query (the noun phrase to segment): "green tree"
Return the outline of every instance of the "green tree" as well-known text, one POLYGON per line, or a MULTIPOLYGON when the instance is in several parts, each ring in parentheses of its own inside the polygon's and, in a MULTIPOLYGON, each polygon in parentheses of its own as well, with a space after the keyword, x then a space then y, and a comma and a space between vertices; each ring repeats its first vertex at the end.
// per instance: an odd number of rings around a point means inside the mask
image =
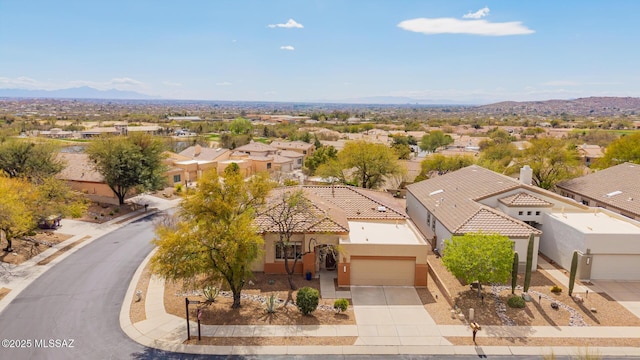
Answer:
POLYGON ((409 145, 409 138, 405 136, 393 136, 393 143, 391 147, 395 150, 398 155, 398 159, 406 160, 411 157, 411 149, 409 145))
POLYGON ((519 168, 528 164, 532 169, 534 185, 549 190, 553 190, 558 182, 576 177, 580 174, 579 169, 579 154, 575 147, 564 140, 548 137, 530 140, 531 146, 522 151, 515 167, 519 168))
POLYGON ((240 117, 239 117, 230 122, 229 129, 233 134, 239 135, 242 134, 246 134, 245 135, 250 133, 253 127, 251 121, 247 119, 240 117))
POLYGON ((164 176, 165 166, 162 161, 163 157, 163 143, 158 139, 146 134, 135 133, 125 137, 102 137, 92 143, 87 149, 88 156, 92 160, 97 171, 101 173, 105 182, 118 198, 120 205, 124 204, 125 197, 132 189, 137 188, 142 191, 162 189, 166 180, 164 176))
POLYGON ((478 161, 478 165, 499 173, 505 172, 517 154, 517 148, 511 143, 495 143, 491 141, 481 145, 481 152, 478 161))
POLYGON ((455 276, 462 279, 468 283, 479 281, 478 291, 480 296, 481 287, 480 284, 485 283, 505 283, 509 277, 512 269, 513 252, 512 247, 513 243, 508 237, 496 234, 472 233, 468 233, 461 236, 454 236, 450 239, 445 240, 445 246, 442 261, 449 271, 455 276))
POLYGON ((6 173, 9 177, 24 177, 33 182, 39 182, 46 178, 56 174, 62 170, 64 165, 57 157, 58 147, 50 143, 39 143, 17 140, 0 143, 0 169, 6 173))
POLYGON ((305 162, 305 166, 309 169, 311 174, 315 174, 316 171, 319 166, 328 162, 328 161, 337 159, 338 151, 332 146, 322 146, 315 151, 311 156, 307 158, 305 162))
POLYGON ((435 152, 439 148, 453 143, 453 138, 449 135, 440 130, 433 130, 428 134, 423 136, 420 142, 419 146, 422 150, 431 152, 435 152))
POLYGON ((475 161, 473 157, 468 155, 459 155, 447 156, 440 154, 433 154, 421 162, 421 171, 414 181, 418 182, 427 179, 434 174, 444 174, 448 172, 453 171, 472 165, 475 161))
POLYGON ((594 166, 598 168, 604 168, 627 162, 640 164, 640 132, 637 131, 632 134, 623 136, 612 142, 606 149, 604 157, 595 162, 594 166))
POLYGON ((398 161, 398 157, 394 150, 384 145, 362 141, 347 142, 343 150, 338 153, 337 160, 323 164, 317 171, 320 175, 327 177, 335 177, 348 184, 356 184, 361 187, 366 188, 377 188, 382 185, 386 177, 400 175, 404 174, 405 170, 398 161))
POLYGON ((170 221, 160 225, 156 228, 157 238, 152 242, 159 247, 151 260, 152 271, 166 279, 174 281, 182 280, 187 288, 194 289, 217 285, 221 279, 227 284, 233 295, 232 309, 240 307, 240 299, 245 280, 252 275, 251 264, 258 256, 264 243, 253 222, 257 207, 263 204, 265 195, 269 192, 271 186, 266 175, 259 174, 245 181, 240 173, 232 167, 227 167, 221 179, 215 171, 206 172, 199 181, 195 193, 183 199, 175 222, 170 221))

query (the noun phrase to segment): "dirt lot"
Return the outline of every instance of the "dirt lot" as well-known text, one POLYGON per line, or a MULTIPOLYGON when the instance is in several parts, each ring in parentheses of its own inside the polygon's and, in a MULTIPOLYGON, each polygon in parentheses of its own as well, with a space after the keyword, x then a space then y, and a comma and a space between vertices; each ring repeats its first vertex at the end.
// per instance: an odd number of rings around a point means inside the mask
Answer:
MULTIPOLYGON (((640 320, 635 316, 604 293, 590 293, 586 296, 582 294, 584 301, 581 303, 568 296, 568 289, 563 287, 562 293, 556 294, 551 292, 550 287, 554 285, 562 286, 556 282, 546 271, 540 269, 532 274, 529 292, 533 297, 532 301, 526 303, 526 308, 516 309, 506 306, 507 299, 511 296, 510 286, 494 295, 490 286, 483 286, 484 301, 477 296, 477 290, 471 290, 469 286, 457 279, 447 271, 440 259, 430 256, 429 260, 435 271, 448 289, 461 312, 467 316, 471 307, 475 312, 475 321, 482 325, 505 325, 505 320, 498 316, 497 306, 504 303, 506 310, 505 315, 517 325, 522 326, 569 326, 572 313, 577 314, 588 326, 640 326, 640 320), (565 305, 556 310, 551 307, 552 302, 565 305), (597 312, 592 312, 590 308, 595 308, 597 312), (537 298, 540 293, 541 301, 537 298)), ((438 324, 464 324, 459 318, 452 319, 451 314, 452 309, 436 286, 433 279, 429 278, 429 284, 428 289, 419 289, 418 292, 427 310, 438 324)), ((519 275, 518 284, 523 285, 523 277, 519 275)), ((522 290, 516 290, 516 295, 521 295, 522 290)))

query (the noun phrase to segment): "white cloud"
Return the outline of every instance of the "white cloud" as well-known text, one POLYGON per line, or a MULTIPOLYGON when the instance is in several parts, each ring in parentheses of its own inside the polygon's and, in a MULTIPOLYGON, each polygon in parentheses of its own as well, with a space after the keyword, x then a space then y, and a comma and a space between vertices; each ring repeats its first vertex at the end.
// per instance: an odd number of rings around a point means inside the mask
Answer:
POLYGON ((227 81, 223 82, 216 83, 217 86, 230 86, 233 84, 230 82, 225 82, 227 81))
POLYGON ((271 28, 303 28, 304 26, 293 19, 289 19, 286 23, 274 24, 269 24, 268 27, 271 28))
POLYGON ((483 20, 461 20, 453 18, 417 18, 400 22, 397 26, 405 30, 429 35, 436 34, 467 34, 487 36, 523 35, 536 32, 524 26, 520 22, 512 22, 494 23, 483 20))
POLYGON ((473 13, 470 12, 464 15, 463 18, 472 19, 479 19, 484 17, 488 15, 490 11, 491 10, 487 7, 485 7, 473 13))
POLYGON ((120 78, 114 78, 110 80, 102 82, 91 81, 83 80, 78 80, 70 81, 68 86, 62 86, 59 88, 63 88, 71 86, 75 87, 80 86, 87 86, 95 88, 99 90, 107 90, 111 89, 124 90, 137 90, 146 88, 144 83, 135 79, 124 77, 120 78))
POLYGON ((51 84, 43 82, 27 77, 20 77, 14 78, 0 77, 0 88, 10 88, 33 89, 51 89, 51 84))
POLYGON ((281 50, 285 50, 292 51, 296 49, 292 46, 290 45, 286 45, 284 46, 280 46, 280 47, 281 50))
POLYGON ((167 86, 176 87, 181 87, 184 86, 180 83, 167 81, 162 81, 162 84, 167 86))

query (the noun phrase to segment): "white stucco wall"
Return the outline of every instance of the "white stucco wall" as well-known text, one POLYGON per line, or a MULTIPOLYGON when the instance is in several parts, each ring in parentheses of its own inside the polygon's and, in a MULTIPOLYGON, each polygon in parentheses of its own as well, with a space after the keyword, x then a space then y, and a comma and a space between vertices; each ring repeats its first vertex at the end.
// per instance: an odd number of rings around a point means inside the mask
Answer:
POLYGON ((408 192, 406 194, 406 207, 407 213, 412 220, 414 224, 424 236, 430 239, 433 237, 433 233, 427 223, 427 210, 415 197, 412 193, 408 192))
POLYGON ((573 251, 577 250, 582 252, 586 252, 584 234, 578 230, 570 226, 559 219, 560 214, 545 214, 544 222, 540 229, 543 233, 540 242, 539 248, 541 253, 545 255, 566 269, 570 268, 573 251))

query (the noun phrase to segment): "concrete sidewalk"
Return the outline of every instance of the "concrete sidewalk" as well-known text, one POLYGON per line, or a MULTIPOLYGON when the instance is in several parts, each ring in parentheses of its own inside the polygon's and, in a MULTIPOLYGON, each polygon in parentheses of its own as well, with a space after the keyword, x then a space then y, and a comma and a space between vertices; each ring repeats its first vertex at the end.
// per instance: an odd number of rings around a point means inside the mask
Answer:
MULTIPOLYGON (((147 319, 134 324, 130 320, 129 313, 131 301, 135 293, 138 278, 152 255, 151 253, 137 271, 126 295, 120 317, 121 325, 126 334, 142 345, 170 351, 199 354, 240 355, 308 355, 313 354, 344 355, 366 354, 399 355, 438 355, 539 355, 574 356, 585 352, 585 347, 495 346, 456 346, 449 343, 444 337, 465 336, 471 337, 471 328, 463 325, 436 325, 422 305, 417 306, 410 290, 417 297, 414 288, 368 287, 355 287, 351 288, 357 325, 302 325, 298 326, 254 325, 205 325, 201 326, 202 336, 211 337, 291 337, 295 336, 318 337, 353 336, 359 337, 353 346, 219 346, 183 344, 187 336, 185 319, 165 313, 163 301, 164 281, 155 277, 150 281, 145 300, 147 319)), ((485 326, 478 334, 478 343, 482 345, 482 339, 490 337, 537 338, 640 338, 640 327, 617 327, 485 326)), ((589 352, 605 356, 628 357, 640 357, 640 348, 628 347, 589 347, 589 352)), ((197 322, 191 321, 192 339, 197 333, 197 322)))

